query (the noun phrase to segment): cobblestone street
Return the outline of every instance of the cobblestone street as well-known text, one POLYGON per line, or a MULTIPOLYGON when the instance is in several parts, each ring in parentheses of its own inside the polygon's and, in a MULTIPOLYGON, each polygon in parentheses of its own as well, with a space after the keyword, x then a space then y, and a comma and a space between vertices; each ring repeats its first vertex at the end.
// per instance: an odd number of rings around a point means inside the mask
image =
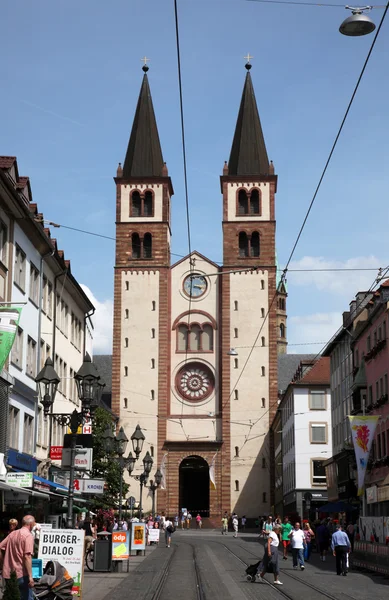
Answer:
POLYGON ((313 554, 304 571, 293 571, 291 557, 286 561, 280 560, 280 579, 284 585, 278 587, 271 585, 274 577, 270 574, 266 575, 267 583, 251 583, 246 580, 245 568, 263 556, 263 545, 259 544, 257 534, 241 534, 236 540, 233 535, 223 536, 217 531, 178 531, 174 534, 171 548, 166 548, 162 542, 139 563, 133 565, 130 574, 89 574, 86 580, 87 586, 85 597, 95 600, 110 600, 121 598, 132 600, 211 600, 218 599, 251 600, 255 598, 262 600, 278 600, 283 597, 292 600, 300 600, 307 597, 311 600, 364 600, 369 597, 378 600, 387 600, 389 589, 389 580, 383 577, 351 570, 347 577, 338 577, 335 572, 335 559, 330 555, 323 564, 317 554, 313 554))

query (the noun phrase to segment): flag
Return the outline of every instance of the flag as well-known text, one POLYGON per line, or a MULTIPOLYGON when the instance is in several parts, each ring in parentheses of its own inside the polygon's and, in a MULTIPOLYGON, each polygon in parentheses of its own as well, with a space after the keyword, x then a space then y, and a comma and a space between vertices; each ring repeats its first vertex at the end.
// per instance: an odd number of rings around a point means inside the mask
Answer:
POLYGON ((376 427, 380 415, 375 416, 349 416, 350 423, 351 427, 353 444, 356 458, 358 478, 358 496, 362 496, 364 493, 364 483, 367 465, 376 427))
POLYGON ((1 306, 0 309, 0 371, 2 370, 12 348, 15 338, 20 318, 22 307, 17 307, 12 305, 10 306, 1 306))
POLYGON ((211 485, 211 489, 216 490, 215 468, 215 466, 217 454, 216 452, 212 460, 211 464, 209 468, 209 474, 211 485))
POLYGON ((164 490, 166 489, 166 465, 168 453, 165 453, 163 456, 161 463, 160 469, 162 476, 162 478, 161 483, 159 487, 164 490))

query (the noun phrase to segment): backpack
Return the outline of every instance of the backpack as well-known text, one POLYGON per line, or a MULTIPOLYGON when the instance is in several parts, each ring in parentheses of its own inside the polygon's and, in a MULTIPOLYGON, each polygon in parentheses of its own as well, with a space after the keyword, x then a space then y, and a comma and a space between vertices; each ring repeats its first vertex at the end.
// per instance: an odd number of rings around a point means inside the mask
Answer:
POLYGON ((174 525, 171 525, 167 526, 166 530, 169 534, 173 534, 176 530, 176 527, 174 525))

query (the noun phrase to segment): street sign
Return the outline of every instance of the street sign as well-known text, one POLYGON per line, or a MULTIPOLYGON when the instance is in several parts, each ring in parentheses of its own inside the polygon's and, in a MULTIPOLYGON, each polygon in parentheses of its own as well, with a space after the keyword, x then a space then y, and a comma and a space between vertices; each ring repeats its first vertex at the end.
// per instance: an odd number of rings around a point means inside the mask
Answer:
POLYGON ((92 434, 92 421, 90 417, 83 425, 82 429, 82 433, 85 434, 92 434))
POLYGON ((135 506, 136 501, 135 497, 132 496, 127 499, 127 506, 131 509, 133 509, 135 506))
POLYGON ((33 472, 11 472, 6 474, 6 482, 10 485, 12 485, 24 488, 33 488, 33 472))
MULTIPOLYGON (((91 448, 85 448, 81 449, 77 449, 76 452, 75 461, 74 465, 76 470, 84 470, 89 471, 92 467, 92 462, 93 452, 91 448)), ((70 468, 71 450, 70 448, 63 448, 62 455, 62 462, 61 464, 62 468, 70 468)))
POLYGON ((63 447, 61 446, 51 446, 50 449, 50 459, 55 460, 61 460, 62 458, 62 453, 63 447))

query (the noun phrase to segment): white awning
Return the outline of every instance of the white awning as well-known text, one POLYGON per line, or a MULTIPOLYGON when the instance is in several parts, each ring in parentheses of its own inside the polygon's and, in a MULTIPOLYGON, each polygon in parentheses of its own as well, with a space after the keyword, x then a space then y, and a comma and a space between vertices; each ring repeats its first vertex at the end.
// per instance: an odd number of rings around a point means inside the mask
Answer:
POLYGON ((43 493, 36 490, 33 490, 28 488, 24 488, 16 486, 12 486, 8 484, 3 481, 0 481, 0 490, 10 491, 11 492, 25 494, 34 497, 36 497, 44 499, 49 500, 50 498, 49 494, 43 493))

